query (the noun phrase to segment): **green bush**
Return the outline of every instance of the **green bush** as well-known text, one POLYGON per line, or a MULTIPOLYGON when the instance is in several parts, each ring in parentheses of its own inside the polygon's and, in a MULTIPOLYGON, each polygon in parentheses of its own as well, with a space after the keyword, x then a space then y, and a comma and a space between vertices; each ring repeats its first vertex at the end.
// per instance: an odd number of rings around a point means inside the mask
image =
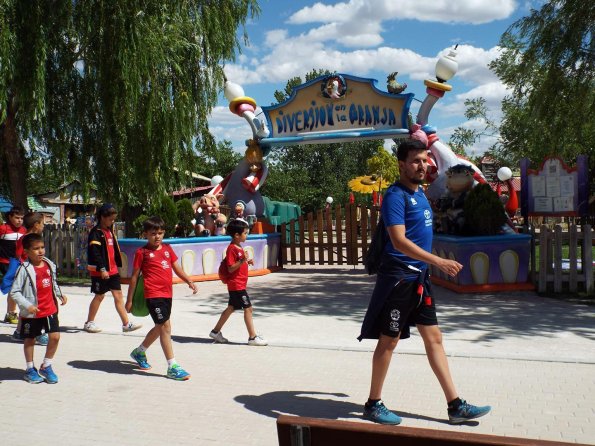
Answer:
POLYGON ((185 198, 180 200, 176 202, 177 214, 177 222, 178 226, 176 234, 180 236, 187 237, 193 230, 193 226, 191 221, 194 217, 194 211, 192 207, 192 203, 189 199, 185 198))
POLYGON ((148 216, 144 214, 140 214, 133 222, 134 233, 138 238, 142 238, 143 230, 143 225, 144 221, 148 218, 148 216))
POLYGON ((176 225, 178 222, 177 209, 175 204, 172 198, 166 195, 152 205, 150 209, 150 216, 159 216, 164 220, 165 224, 166 237, 172 237, 174 234, 176 225))
POLYGON ((503 205, 496 192, 494 192, 488 184, 479 184, 472 189, 465 198, 464 206, 465 228, 465 233, 469 235, 494 235, 502 232, 502 226, 506 223, 507 219, 503 205))

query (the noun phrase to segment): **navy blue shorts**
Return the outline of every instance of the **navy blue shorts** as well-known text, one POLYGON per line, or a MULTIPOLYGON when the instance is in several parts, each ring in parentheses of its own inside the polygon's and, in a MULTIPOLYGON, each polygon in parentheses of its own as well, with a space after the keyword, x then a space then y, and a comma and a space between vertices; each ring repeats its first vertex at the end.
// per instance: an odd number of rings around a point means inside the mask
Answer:
POLYGON ((42 330, 46 333, 60 332, 59 325, 58 314, 57 312, 49 316, 38 318, 22 318, 21 323, 20 334, 22 338, 34 338, 42 334, 42 330))
POLYGON ((401 280, 395 286, 389 295, 386 301, 379 317, 380 329, 381 334, 392 337, 400 336, 400 339, 405 339, 410 337, 410 326, 415 325, 438 325, 434 300, 431 296, 431 289, 429 280, 426 280, 423 287, 416 281, 409 281, 401 280))

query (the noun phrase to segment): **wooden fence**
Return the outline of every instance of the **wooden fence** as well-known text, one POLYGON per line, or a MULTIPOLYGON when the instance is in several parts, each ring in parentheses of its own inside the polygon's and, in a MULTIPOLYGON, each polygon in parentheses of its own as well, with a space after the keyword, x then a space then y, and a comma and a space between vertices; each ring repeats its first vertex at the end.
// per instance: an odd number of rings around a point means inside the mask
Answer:
POLYGON ((580 226, 572 224, 568 226, 567 230, 563 229, 562 225, 558 224, 552 228, 542 224, 538 230, 534 227, 530 231, 533 236, 533 244, 531 266, 531 271, 537 272, 534 276, 538 293, 551 291, 558 293, 565 291, 575 292, 582 291, 593 294, 594 290, 593 267, 593 228, 589 225, 580 226), (564 255, 565 246, 567 246, 568 256, 564 255))
POLYGON ((344 206, 339 205, 302 216, 280 226, 282 263, 296 265, 357 265, 362 263, 362 256, 366 251, 371 235, 375 229, 379 215, 379 211, 376 207, 368 209, 354 205, 348 204, 344 206))

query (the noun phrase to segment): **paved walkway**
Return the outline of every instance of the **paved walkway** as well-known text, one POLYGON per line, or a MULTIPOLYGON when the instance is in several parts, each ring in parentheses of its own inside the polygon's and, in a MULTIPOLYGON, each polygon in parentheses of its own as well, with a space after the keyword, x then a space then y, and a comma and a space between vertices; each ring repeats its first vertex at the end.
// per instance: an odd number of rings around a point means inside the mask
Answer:
MULTIPOLYGON (((199 294, 194 298, 185 285, 176 285, 172 324, 175 354, 179 363, 194 375, 189 382, 176 382, 164 378, 166 364, 158 343, 147 352, 154 369, 148 372, 137 371, 128 356, 151 326, 150 318, 143 318, 144 328, 134 333, 122 334, 110 296, 103 303, 96 322, 105 330, 98 335, 81 332, 91 295, 87 287, 63 287, 71 302, 62 309, 60 319, 64 330, 54 367, 61 380, 58 385, 31 385, 22 380, 24 362, 22 346, 9 340, 14 327, 0 323, 0 388, 2 392, 2 445, 26 445, 57 440, 62 445, 246 445, 265 446, 277 444, 275 421, 279 414, 360 421, 362 405, 367 397, 373 341, 358 342, 356 338, 374 281, 360 269, 303 266, 249 280, 249 291, 255 305, 255 327, 271 344, 267 347, 247 347, 247 337, 241 314, 234 314, 222 331, 233 342, 228 345, 214 345, 207 336, 227 302, 225 286, 218 282, 199 283, 199 294)), ((460 426, 448 426, 443 396, 423 353, 423 345, 417 333, 399 346, 388 376, 383 397, 388 406, 404 418, 403 425, 430 428, 595 444, 595 307, 569 303, 525 293, 459 295, 437 287, 438 307, 451 367, 460 395, 476 404, 491 404, 494 412, 479 421, 460 426)), ((43 359, 43 348, 36 347, 36 365, 43 359)))

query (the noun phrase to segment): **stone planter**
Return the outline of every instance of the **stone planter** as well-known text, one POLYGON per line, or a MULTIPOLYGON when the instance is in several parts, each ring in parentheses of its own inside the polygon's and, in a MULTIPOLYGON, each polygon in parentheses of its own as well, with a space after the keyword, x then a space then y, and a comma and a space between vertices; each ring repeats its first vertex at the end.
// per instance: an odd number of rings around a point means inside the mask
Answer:
POLYGON ((507 234, 491 236, 485 236, 465 237, 434 234, 432 252, 441 257, 455 260, 463 265, 462 271, 454 278, 449 277, 435 267, 431 267, 432 281, 442 286, 458 292, 485 292, 511 290, 521 290, 534 289, 533 284, 528 282, 531 234, 507 234))

